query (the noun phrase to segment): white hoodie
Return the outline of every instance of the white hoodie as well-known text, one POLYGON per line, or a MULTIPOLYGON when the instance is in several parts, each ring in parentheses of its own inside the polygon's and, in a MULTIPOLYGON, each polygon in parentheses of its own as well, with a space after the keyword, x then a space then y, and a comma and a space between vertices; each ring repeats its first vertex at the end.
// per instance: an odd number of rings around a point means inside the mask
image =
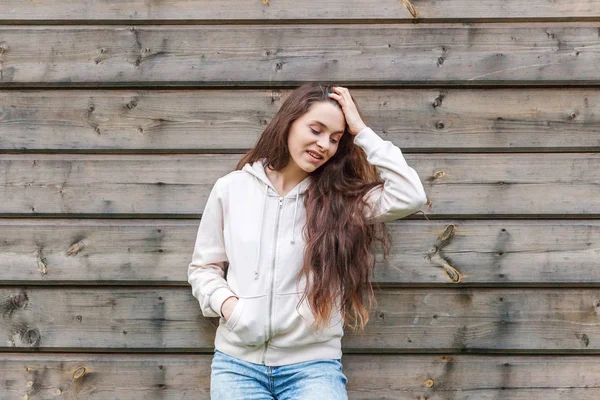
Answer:
MULTIPOLYGON (((266 175, 262 161, 256 161, 217 180, 209 196, 200 222, 191 263, 188 267, 188 281, 205 317, 221 317, 215 339, 215 348, 222 352, 246 361, 271 366, 276 366, 318 359, 338 359, 342 357, 341 342, 343 327, 340 310, 334 307, 328 326, 317 330, 313 324, 315 320, 306 300, 298 304, 305 287, 305 279, 298 281, 297 276, 302 266, 305 244, 302 232, 306 219, 303 196, 311 177, 303 180, 285 196, 280 197, 266 175), (231 295, 240 298, 227 322, 220 313, 222 303, 231 295), (228 262, 229 267, 225 280, 224 269, 228 262)), ((376 167, 385 184, 366 193, 366 199, 373 207, 373 211, 365 210, 369 219, 386 222, 405 217, 422 208, 427 201, 423 186, 415 170, 408 166, 399 148, 378 136, 371 128, 366 127, 353 138, 354 143, 364 150, 370 163, 376 167)))

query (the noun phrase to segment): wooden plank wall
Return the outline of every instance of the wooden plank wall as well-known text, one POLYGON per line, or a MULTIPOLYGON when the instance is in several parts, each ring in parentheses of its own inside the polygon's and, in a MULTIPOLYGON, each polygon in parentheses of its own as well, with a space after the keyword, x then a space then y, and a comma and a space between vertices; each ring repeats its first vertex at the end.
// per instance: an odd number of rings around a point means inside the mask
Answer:
POLYGON ((378 306, 364 335, 348 333, 344 339, 344 367, 351 399, 598 399, 600 395, 600 153, 600 0, 484 0, 412 1, 418 16, 414 19, 400 0, 327 1, 137 0, 36 1, 2 0, 0 8, 0 330, 0 399, 207 399, 215 320, 203 318, 185 277, 200 216, 213 181, 233 168, 242 153, 252 145, 293 87, 307 80, 329 80, 350 87, 372 129, 399 146, 424 183, 431 204, 426 219, 419 215, 389 224, 393 234, 393 254, 387 264, 380 258, 376 274, 378 306))

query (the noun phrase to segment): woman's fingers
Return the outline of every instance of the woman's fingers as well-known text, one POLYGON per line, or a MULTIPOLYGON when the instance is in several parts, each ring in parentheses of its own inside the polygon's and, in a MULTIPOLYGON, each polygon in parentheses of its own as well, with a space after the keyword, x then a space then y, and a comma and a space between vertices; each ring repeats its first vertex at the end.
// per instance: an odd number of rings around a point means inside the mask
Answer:
POLYGON ((344 87, 335 86, 331 89, 337 93, 331 93, 331 97, 338 101, 342 108, 344 114, 351 134, 354 135, 359 132, 366 126, 362 120, 354 103, 348 89, 344 87))
POLYGON ((334 97, 337 101, 342 100, 341 105, 345 105, 345 103, 351 103, 351 98, 349 97, 349 93, 348 89, 341 87, 336 86, 331 89, 338 93, 332 93, 330 94, 336 97, 334 97))

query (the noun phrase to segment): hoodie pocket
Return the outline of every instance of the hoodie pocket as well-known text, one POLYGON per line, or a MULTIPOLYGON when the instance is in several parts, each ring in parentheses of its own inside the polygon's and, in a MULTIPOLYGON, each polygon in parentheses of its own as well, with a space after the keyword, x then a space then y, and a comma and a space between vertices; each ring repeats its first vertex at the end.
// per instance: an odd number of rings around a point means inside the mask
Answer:
POLYGON ((335 337, 343 337, 343 331, 340 314, 333 315, 328 326, 316 326, 314 316, 308 305, 307 300, 299 303, 302 293, 290 293, 288 294, 278 294, 275 298, 276 304, 274 319, 274 335, 271 339, 271 343, 275 346, 280 347, 290 347, 308 345, 315 343, 328 341, 335 337))
POLYGON ((255 298, 248 298, 240 297, 234 308, 230 317, 225 323, 228 333, 228 338, 231 343, 239 345, 259 345, 265 342, 265 329, 264 312, 262 312, 261 307, 264 303, 265 296, 255 298))
POLYGON ((230 317, 226 320, 225 325, 229 330, 233 329, 237 323, 240 317, 242 308, 243 308, 243 304, 242 300, 244 299, 238 297, 238 299, 230 317))
POLYGON ((296 312, 299 314, 309 331, 313 334, 315 338, 320 339, 317 341, 326 341, 337 335, 341 336, 343 332, 341 317, 339 313, 332 312, 329 322, 325 327, 322 323, 317 326, 315 316, 310 308, 307 299, 301 302, 296 312))

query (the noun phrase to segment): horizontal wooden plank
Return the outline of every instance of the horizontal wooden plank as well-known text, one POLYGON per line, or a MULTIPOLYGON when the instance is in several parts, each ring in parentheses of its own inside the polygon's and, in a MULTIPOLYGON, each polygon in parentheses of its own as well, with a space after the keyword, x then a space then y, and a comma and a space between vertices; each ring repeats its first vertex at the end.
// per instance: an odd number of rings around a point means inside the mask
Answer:
MULTIPOLYGON (((29 7, 17 0, 4 0, 0 5, 0 14, 3 20, 48 20, 81 21, 114 20, 118 21, 163 20, 183 22, 193 20, 217 21, 222 20, 278 20, 298 20, 307 19, 325 21, 334 21, 348 19, 364 20, 393 19, 413 19, 406 7, 400 2, 392 0, 366 0, 349 2, 339 1, 330 1, 326 2, 281 0, 266 2, 258 2, 227 0, 219 2, 217 6, 209 0, 174 0, 167 2, 154 2, 150 0, 138 0, 123 2, 116 0, 93 1, 89 0, 74 2, 67 0, 54 1, 52 5, 43 2, 35 7, 29 7)), ((520 19, 525 18, 582 18, 600 16, 600 7, 595 0, 578 0, 571 2, 564 0, 531 0, 524 8, 523 3, 516 0, 505 0, 501 2, 486 0, 477 1, 457 0, 438 2, 424 2, 412 0, 413 7, 421 19, 439 19, 502 18, 520 19)))
MULTIPOLYGON (((241 155, 90 155, 6 154, 0 156, 0 213, 28 215, 53 214, 61 215, 72 214, 130 215, 153 214, 200 214, 214 182, 234 168, 241 155)), ((519 153, 515 154, 406 154, 406 160, 419 174, 431 204, 424 212, 436 216, 522 216, 567 215, 586 216, 600 214, 600 187, 596 171, 600 170, 600 153, 519 153)))
MULTIPOLYGON (((0 150, 11 151, 34 150, 53 151, 175 151, 198 152, 233 151, 241 153, 251 148, 289 94, 291 90, 136 90, 48 90, 0 90, 0 150)), ((499 150, 526 151, 589 149, 600 149, 600 93, 594 89, 478 89, 474 90, 452 89, 356 89, 351 90, 366 121, 373 129, 402 146, 405 151, 499 150)))
MULTIPOLYGON (((505 288, 412 289, 385 289, 377 292, 377 303, 365 333, 357 334, 347 331, 342 345, 349 352, 423 352, 446 351, 471 352, 564 352, 597 354, 600 349, 600 289, 511 289, 505 288)), ((0 332, 7 340, 2 343, 0 350, 30 349, 60 351, 72 350, 91 351, 113 350, 118 351, 207 351, 213 347, 216 318, 202 318, 197 299, 192 296, 190 287, 140 288, 72 288, 9 287, 0 289, 0 306, 3 311, 0 332)))
MULTIPOLYGON (((427 221, 403 220, 388 224, 392 238, 391 254, 386 264, 378 253, 374 279, 377 284, 389 286, 448 285, 503 285, 548 286, 581 285, 596 286, 600 285, 600 271, 597 267, 600 250, 600 221, 594 220, 555 221, 551 220, 490 220, 486 221, 452 220, 435 220, 427 221), (457 276, 448 266, 459 272, 457 276)), ((150 220, 77 220, 29 219, 0 219, 0 264, 2 268, 0 284, 32 283, 54 285, 63 283, 93 285, 108 284, 138 284, 143 286, 165 284, 187 286, 187 266, 190 262, 199 221, 166 219, 150 220)))
MULTIPOLYGON (((348 379, 347 388, 350 399, 379 399, 400 400, 431 399, 494 400, 500 398, 519 400, 539 399, 562 400, 566 397, 582 400, 596 400, 600 394, 600 373, 598 357, 564 356, 486 356, 464 355, 453 356, 407 355, 359 355, 350 354, 342 356, 343 370, 348 379)), ((195 399, 209 399, 210 369, 212 355, 128 355, 64 354, 56 355, 34 354, 4 354, 0 363, 0 383, 10 398, 23 398, 26 393, 32 398, 84 398, 92 400, 115 399, 114 395, 132 400, 163 399, 188 399, 192 393, 195 399)))
POLYGON ((0 30, 3 63, 0 85, 9 86, 48 84, 63 87, 85 84, 136 85, 260 85, 289 84, 318 79, 369 84, 417 84, 430 85, 442 83, 458 84, 551 83, 580 84, 599 83, 600 71, 597 67, 597 49, 600 44, 596 23, 458 24, 299 25, 137 26, 2 26, 0 30))

